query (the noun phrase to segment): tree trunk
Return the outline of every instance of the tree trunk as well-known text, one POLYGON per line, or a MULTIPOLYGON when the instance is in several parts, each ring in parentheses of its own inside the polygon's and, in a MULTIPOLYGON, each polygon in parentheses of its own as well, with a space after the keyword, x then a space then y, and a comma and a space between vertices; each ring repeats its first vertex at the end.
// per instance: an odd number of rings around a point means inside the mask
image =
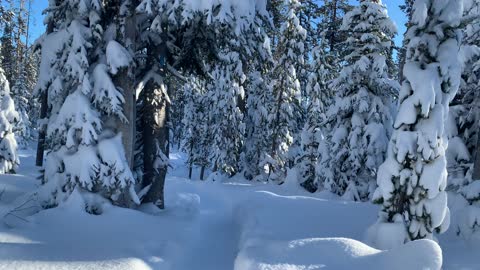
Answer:
MULTIPOLYGON (((36 158, 36 166, 40 166, 39 167, 43 166, 45 147, 46 136, 47 124, 45 123, 40 127, 38 136, 38 140, 36 158)), ((40 100, 41 98, 40 118, 42 121, 46 119, 47 115, 48 107, 48 91, 46 88, 41 94, 40 100)))
MULTIPOLYGON (((144 186, 150 185, 149 190, 143 199, 143 203, 153 203, 162 210, 165 207, 164 200, 164 186, 168 165, 168 156, 169 152, 168 145, 168 138, 169 134, 168 125, 168 114, 169 106, 165 83, 158 80, 159 78, 165 80, 165 67, 167 52, 167 48, 165 43, 158 46, 154 45, 148 48, 148 66, 152 68, 152 72, 156 72, 157 78, 151 78, 146 84, 144 88, 144 127, 143 132, 144 148, 144 186), (160 64, 156 62, 157 56, 160 60, 160 64)), ((164 33, 161 40, 165 41, 167 38, 164 33)))
POLYGON ((202 180, 204 180, 205 166, 203 166, 201 167, 200 176, 200 180, 204 181, 202 180))
POLYGON ((193 143, 192 141, 190 148, 190 155, 189 170, 189 179, 192 179, 193 164, 192 159, 193 147, 193 143))
POLYGON ((333 52, 335 49, 335 33, 335 25, 337 18, 337 0, 333 0, 332 5, 332 15, 331 19, 329 43, 330 47, 330 51, 333 52))
MULTIPOLYGON (((122 133, 122 143, 124 147, 126 159, 129 165, 130 169, 133 169, 136 132, 136 111, 135 88, 135 78, 133 65, 131 65, 127 68, 121 69, 113 78, 114 84, 123 91, 125 101, 123 105, 123 112, 127 121, 125 122, 118 119, 116 123, 117 132, 122 133)), ((137 33, 136 32, 136 19, 135 12, 134 9, 126 19, 123 39, 121 42, 130 52, 135 53, 135 48, 133 47, 135 43, 137 33)))
MULTIPOLYGON (((45 122, 39 129, 37 149, 36 158, 36 166, 42 167, 43 165, 45 146, 47 126, 45 122)), ((41 121, 46 120, 48 112, 48 89, 44 89, 44 90, 40 95, 40 113, 39 117, 41 121)), ((50 20, 48 23, 46 33, 47 35, 53 33, 54 26, 54 22, 50 20)))
POLYGON ((168 153, 168 147, 167 140, 168 135, 167 116, 168 103, 166 99, 163 95, 158 93, 162 86, 151 80, 146 85, 144 91, 145 98, 143 139, 144 141, 144 186, 151 185, 150 188, 143 201, 145 203, 153 203, 163 210, 164 206, 164 185, 167 168, 165 161, 159 163, 159 159, 163 158, 162 154, 166 156, 168 153))

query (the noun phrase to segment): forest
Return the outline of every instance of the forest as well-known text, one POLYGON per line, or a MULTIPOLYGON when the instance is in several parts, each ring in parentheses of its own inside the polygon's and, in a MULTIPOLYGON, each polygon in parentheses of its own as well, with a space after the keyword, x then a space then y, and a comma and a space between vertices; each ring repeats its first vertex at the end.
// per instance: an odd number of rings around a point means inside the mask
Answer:
POLYGON ((0 0, 0 269, 188 269, 211 270, 396 269, 480 269, 480 45, 480 0, 126 0, 0 0), (40 16, 46 32, 39 34, 30 27, 35 16, 34 1, 47 6, 40 16), (401 25, 389 16, 394 6, 405 20, 401 25))

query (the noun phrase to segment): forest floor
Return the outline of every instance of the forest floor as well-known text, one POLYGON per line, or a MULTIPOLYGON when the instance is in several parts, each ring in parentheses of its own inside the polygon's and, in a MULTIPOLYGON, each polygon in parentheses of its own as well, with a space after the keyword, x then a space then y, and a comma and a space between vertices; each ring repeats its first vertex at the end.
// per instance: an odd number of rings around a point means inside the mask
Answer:
MULTIPOLYGON (((279 186, 262 184, 255 184, 239 179, 228 182, 204 182, 186 179, 187 171, 182 153, 171 154, 172 168, 166 182, 166 210, 160 211, 146 205, 137 210, 106 206, 102 215, 95 216, 85 213, 80 195, 75 194, 62 206, 32 214, 28 202, 31 194, 38 186, 38 170, 33 164, 34 160, 33 151, 22 151, 20 171, 15 175, 0 175, 0 269, 104 269, 241 270, 386 269, 438 269, 442 262, 442 252, 437 244, 430 240, 416 241, 394 250, 380 251, 365 244, 365 232, 376 219, 378 207, 369 203, 347 202, 327 193, 310 194, 292 185, 279 186)), ((450 270, 480 269, 479 245, 465 242, 455 234, 455 224, 452 228, 438 240, 443 252, 443 269, 450 270)), ((199 177, 195 171, 194 179, 199 177)))

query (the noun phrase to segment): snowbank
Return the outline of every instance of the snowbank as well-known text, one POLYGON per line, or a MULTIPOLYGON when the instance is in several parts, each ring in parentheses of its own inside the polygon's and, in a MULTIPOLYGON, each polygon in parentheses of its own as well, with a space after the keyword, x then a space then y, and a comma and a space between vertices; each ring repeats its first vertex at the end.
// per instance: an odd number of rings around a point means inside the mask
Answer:
POLYGON ((344 238, 312 238, 292 241, 273 241, 269 242, 259 241, 253 241, 241 251, 235 262, 235 270, 295 270, 318 269, 336 269, 377 270, 408 270, 440 270, 442 265, 442 253, 440 248, 435 242, 428 240, 413 241, 399 248, 388 251, 380 251, 372 248, 356 240, 344 238))
POLYGON ((357 269, 374 270, 389 269, 408 270, 440 269, 442 265, 442 252, 438 244, 429 240, 415 241, 388 251, 377 250, 359 241, 364 238, 363 232, 369 227, 368 220, 375 219, 375 206, 365 203, 359 203, 303 196, 290 196, 282 195, 269 191, 259 190, 249 195, 248 204, 242 204, 237 207, 235 213, 235 218, 240 228, 239 253, 235 261, 234 270, 295 270, 318 269, 357 269), (355 211, 346 210, 355 208, 355 211))

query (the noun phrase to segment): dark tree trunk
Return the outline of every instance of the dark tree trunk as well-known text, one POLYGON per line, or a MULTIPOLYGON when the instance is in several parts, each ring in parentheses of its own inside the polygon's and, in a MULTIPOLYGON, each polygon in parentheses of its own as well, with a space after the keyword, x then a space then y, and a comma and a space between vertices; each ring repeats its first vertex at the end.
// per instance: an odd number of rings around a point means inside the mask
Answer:
POLYGON ((335 26, 337 19, 337 0, 333 0, 332 5, 332 15, 331 19, 329 43, 331 52, 335 51, 335 44, 336 42, 335 37, 336 39, 335 30, 336 32, 335 26))
POLYGON ((200 176, 200 180, 204 181, 202 180, 204 180, 205 166, 203 166, 201 167, 200 176))
POLYGON ((190 155, 189 170, 189 179, 192 179, 193 163, 192 157, 193 155, 192 156, 193 150, 193 143, 192 141, 190 148, 190 155))
MULTIPOLYGON (((38 140, 36 158, 36 166, 43 166, 45 147, 46 135, 47 125, 46 123, 40 127, 38 136, 38 140)), ((40 100, 40 114, 39 116, 41 120, 45 120, 47 118, 48 110, 48 89, 43 89, 45 90, 41 93, 40 100)), ((46 34, 52 34, 54 27, 54 21, 49 21, 47 28, 46 34)))
POLYGON ((168 155, 168 146, 167 139, 168 135, 167 116, 168 103, 166 99, 163 95, 158 95, 161 86, 151 79, 146 85, 144 91, 145 98, 143 139, 144 143, 144 186, 151 185, 150 188, 143 201, 145 203, 153 203, 163 210, 164 206, 164 185, 167 169, 167 165, 162 163, 160 166, 156 166, 158 158, 162 158, 159 154, 168 155))
MULTIPOLYGON (((168 153, 169 155, 168 142, 169 131, 168 126, 168 115, 169 105, 166 94, 166 84, 158 79, 165 80, 165 67, 167 52, 166 44, 164 43, 158 46, 152 46, 148 48, 148 66, 159 70, 152 70, 158 74, 157 78, 151 78, 146 84, 144 90, 144 116, 143 114, 144 122, 143 136, 144 144, 144 186, 150 186, 149 190, 143 199, 143 203, 152 203, 161 209, 165 208, 164 199, 164 186, 168 165, 168 153), (157 58, 161 60, 157 64, 157 58)), ((161 39, 165 41, 167 38, 164 33, 161 39)))
MULTIPOLYGON (((47 124, 45 124, 40 127, 38 136, 38 140, 36 158, 36 166, 40 166, 39 167, 43 166, 44 155, 45 149, 46 134, 47 124)), ((44 120, 47 116, 48 106, 48 91, 46 88, 41 94, 41 98, 40 119, 44 120)))

